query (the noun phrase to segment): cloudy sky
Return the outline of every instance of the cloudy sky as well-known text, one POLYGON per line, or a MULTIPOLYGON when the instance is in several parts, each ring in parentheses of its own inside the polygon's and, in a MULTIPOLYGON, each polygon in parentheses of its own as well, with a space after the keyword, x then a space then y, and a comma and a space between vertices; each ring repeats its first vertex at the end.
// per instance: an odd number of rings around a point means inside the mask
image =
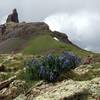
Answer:
POLYGON ((90 50, 97 52, 100 52, 100 14, 100 0, 0 0, 0 23, 3 23, 8 14, 12 11, 13 8, 17 8, 19 15, 19 17, 20 21, 24 21, 28 22, 33 21, 44 21, 49 24, 51 30, 55 30, 63 32, 67 34, 72 41, 81 47, 85 49, 90 50))

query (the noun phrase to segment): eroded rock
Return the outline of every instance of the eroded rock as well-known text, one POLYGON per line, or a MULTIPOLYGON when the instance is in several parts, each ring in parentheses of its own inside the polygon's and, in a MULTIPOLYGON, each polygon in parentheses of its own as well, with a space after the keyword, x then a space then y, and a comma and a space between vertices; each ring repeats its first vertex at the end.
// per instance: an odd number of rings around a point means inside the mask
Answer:
POLYGON ((13 9, 12 14, 8 15, 8 17, 6 21, 6 23, 10 22, 14 22, 19 23, 18 14, 16 9, 13 9))
POLYGON ((88 94, 88 90, 87 85, 83 85, 84 83, 77 82, 72 80, 65 80, 67 81, 63 81, 59 83, 53 84, 44 84, 40 86, 38 86, 32 89, 33 90, 29 93, 31 94, 27 94, 27 100, 79 100, 77 99, 82 100, 87 100, 88 94))

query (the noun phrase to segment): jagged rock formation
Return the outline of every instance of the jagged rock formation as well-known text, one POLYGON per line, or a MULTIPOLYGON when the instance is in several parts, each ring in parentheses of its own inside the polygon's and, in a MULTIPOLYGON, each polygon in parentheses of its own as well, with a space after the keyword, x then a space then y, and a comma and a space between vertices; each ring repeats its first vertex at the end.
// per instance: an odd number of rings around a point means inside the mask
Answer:
POLYGON ((58 32, 59 31, 54 31, 52 35, 52 36, 57 38, 62 41, 66 43, 71 43, 71 41, 69 41, 68 36, 66 34, 58 32))
POLYGON ((21 22, 23 23, 18 23, 8 22, 10 23, 6 23, 5 26, 5 30, 2 35, 1 34, 0 40, 6 40, 10 38, 22 37, 26 37, 39 34, 39 31, 44 30, 42 31, 47 30, 49 31, 49 29, 48 25, 43 22, 37 22, 29 23, 21 22), (38 30, 38 34, 37 32, 38 30))
POLYGON ((11 22, 19 23, 18 14, 16 9, 13 9, 12 14, 8 15, 8 17, 6 21, 6 23, 11 22))
POLYGON ((40 36, 38 35, 43 35, 45 36, 46 34, 52 37, 56 37, 61 41, 65 43, 67 43, 72 44, 68 38, 67 35, 63 34, 65 33, 56 32, 52 32, 49 28, 49 27, 46 23, 42 22, 36 22, 28 23, 24 22, 20 23, 8 22, 10 23, 6 23, 3 27, 2 29, 1 27, 0 38, 0 53, 4 53, 7 51, 3 49, 5 49, 9 48, 10 50, 8 51, 13 51, 18 52, 21 48, 18 47, 22 47, 23 49, 22 45, 24 44, 29 40, 31 39, 29 38, 35 37, 33 38, 40 36), (15 48, 14 46, 12 47, 8 47, 10 44, 11 46, 13 42, 14 44, 17 40, 15 39, 19 39, 20 38, 22 42, 19 43, 21 43, 20 46, 19 46, 15 48), (13 48, 15 49, 12 49, 13 48))
POLYGON ((67 44, 68 44, 68 43, 73 45, 75 47, 81 49, 81 48, 76 45, 69 40, 68 36, 64 33, 58 32, 59 31, 56 31, 52 32, 51 36, 58 38, 59 40, 67 44))

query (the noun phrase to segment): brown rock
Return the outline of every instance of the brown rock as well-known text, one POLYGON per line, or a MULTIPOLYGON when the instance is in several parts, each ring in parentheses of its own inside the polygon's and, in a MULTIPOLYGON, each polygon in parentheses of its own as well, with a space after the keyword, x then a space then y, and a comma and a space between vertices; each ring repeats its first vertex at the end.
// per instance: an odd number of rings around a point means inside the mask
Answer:
POLYGON ((87 64, 91 64, 93 60, 93 57, 91 56, 87 56, 84 60, 84 65, 87 64))
POLYGON ((13 14, 8 15, 8 17, 6 21, 6 23, 10 22, 14 22, 19 23, 17 10, 15 8, 12 13, 13 14))

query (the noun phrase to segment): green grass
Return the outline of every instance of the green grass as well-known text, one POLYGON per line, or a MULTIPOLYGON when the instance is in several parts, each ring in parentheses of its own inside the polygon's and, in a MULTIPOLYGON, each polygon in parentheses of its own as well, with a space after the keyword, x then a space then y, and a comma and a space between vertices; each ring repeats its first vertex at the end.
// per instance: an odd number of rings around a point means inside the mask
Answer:
POLYGON ((61 48, 61 47, 65 45, 64 44, 60 42, 54 40, 51 36, 47 35, 42 35, 44 36, 41 35, 36 38, 34 40, 33 38, 29 41, 28 45, 23 51, 23 53, 28 54, 41 54, 47 52, 49 50, 53 51, 52 50, 54 49, 61 48))
POLYGON ((28 89, 34 85, 41 80, 34 80, 30 79, 29 73, 28 75, 26 72, 22 71, 17 75, 17 79, 20 80, 22 80, 26 82, 27 89, 28 89))
POLYGON ((50 53, 59 54, 63 52, 64 51, 70 51, 75 53, 76 55, 85 56, 90 54, 90 52, 85 51, 73 46, 74 45, 69 44, 66 44, 60 41, 57 41, 53 39, 50 35, 39 35, 39 36, 35 38, 33 37, 28 43, 26 47, 22 52, 25 54, 26 54, 41 55, 42 53, 42 55, 50 53))

